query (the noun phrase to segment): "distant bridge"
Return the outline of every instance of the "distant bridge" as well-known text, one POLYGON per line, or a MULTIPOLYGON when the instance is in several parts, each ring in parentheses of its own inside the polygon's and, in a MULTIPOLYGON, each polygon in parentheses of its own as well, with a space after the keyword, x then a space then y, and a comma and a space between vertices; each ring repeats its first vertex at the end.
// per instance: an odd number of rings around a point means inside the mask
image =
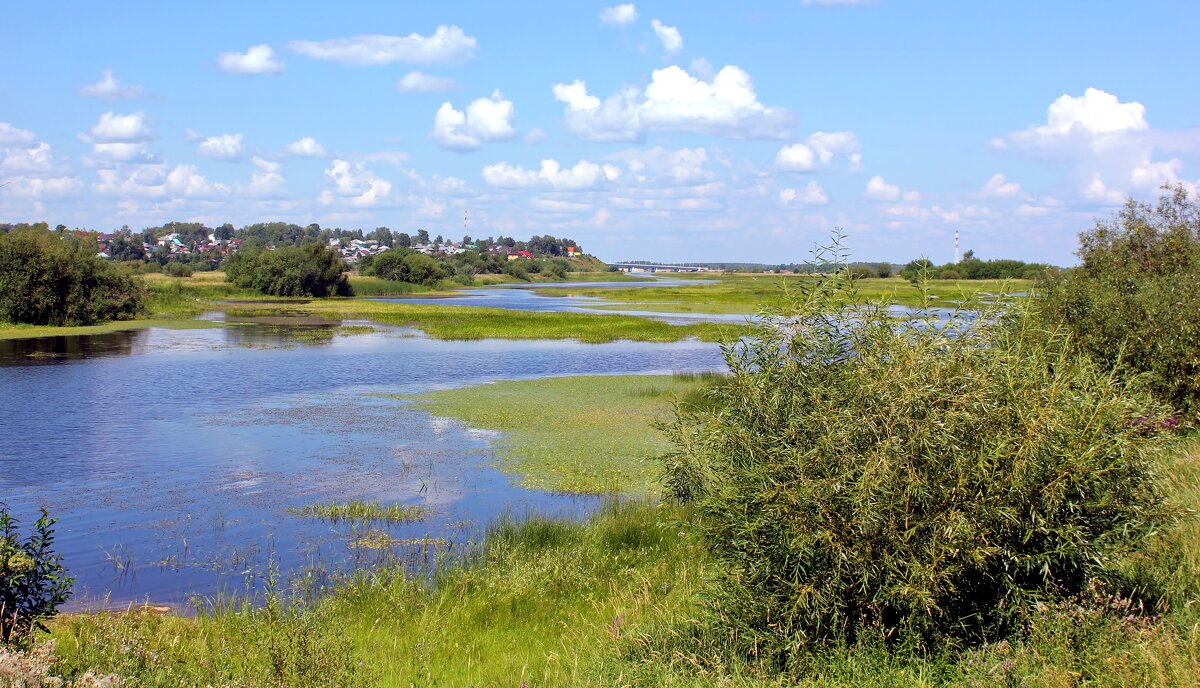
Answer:
POLYGON ((706 272, 711 269, 697 265, 677 264, 660 264, 637 262, 617 262, 608 264, 628 273, 688 272, 692 273, 701 272, 706 272))

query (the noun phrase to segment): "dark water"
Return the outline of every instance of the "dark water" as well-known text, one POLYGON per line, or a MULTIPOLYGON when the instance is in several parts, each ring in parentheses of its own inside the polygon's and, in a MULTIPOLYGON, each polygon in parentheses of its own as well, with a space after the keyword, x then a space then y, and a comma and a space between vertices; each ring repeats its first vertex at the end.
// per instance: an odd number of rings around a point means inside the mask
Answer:
MULTIPOLYGON (((380 559, 381 551, 350 548, 356 526, 329 524, 288 515, 287 509, 320 501, 375 500, 428 505, 435 513, 423 523, 378 527, 399 538, 444 538, 460 549, 501 513, 529 511, 581 516, 596 506, 596 499, 525 490, 491 467, 490 434, 426 414, 409 402, 381 397, 501 379, 586 374, 646 373, 720 368, 717 346, 702 343, 589 345, 554 341, 436 342, 395 328, 344 337, 329 325, 283 321, 205 330, 150 329, 85 337, 0 341, 0 498, 28 525, 41 505, 60 519, 58 548, 77 583, 77 601, 111 594, 111 602, 148 598, 156 602, 181 603, 191 594, 237 593, 258 586, 270 558, 286 574, 347 568, 380 559)), ((395 550, 399 556, 423 557, 428 549, 416 545, 395 550)))

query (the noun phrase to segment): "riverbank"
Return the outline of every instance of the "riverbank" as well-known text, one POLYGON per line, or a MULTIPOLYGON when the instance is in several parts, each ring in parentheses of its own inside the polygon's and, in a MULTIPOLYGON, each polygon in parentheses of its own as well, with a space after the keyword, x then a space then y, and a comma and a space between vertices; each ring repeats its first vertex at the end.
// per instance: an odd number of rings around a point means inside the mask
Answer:
MULTIPOLYGON (((584 524, 533 517, 495 524, 473 556, 414 578, 396 570, 379 571, 347 581, 329 596, 286 604, 279 597, 229 603, 192 618, 143 611, 65 616, 52 623, 62 675, 74 675, 88 668, 127 676, 142 685, 193 685, 217 682, 230 685, 406 685, 933 686, 1188 686, 1200 683, 1200 611, 1184 601, 1195 596, 1200 527, 1194 511, 1142 564, 1177 582, 1168 590, 1173 606, 1160 615, 1123 608, 1123 601, 1100 594, 1043 610, 1027 631, 1007 641, 933 656, 896 655, 873 642, 816 649, 798 667, 759 667, 752 658, 730 656, 722 639, 702 632, 701 592, 716 566, 691 535, 688 510, 642 501, 609 504, 584 524)), ((1200 444, 1193 439, 1163 461, 1174 500, 1194 501, 1200 488, 1200 444)))

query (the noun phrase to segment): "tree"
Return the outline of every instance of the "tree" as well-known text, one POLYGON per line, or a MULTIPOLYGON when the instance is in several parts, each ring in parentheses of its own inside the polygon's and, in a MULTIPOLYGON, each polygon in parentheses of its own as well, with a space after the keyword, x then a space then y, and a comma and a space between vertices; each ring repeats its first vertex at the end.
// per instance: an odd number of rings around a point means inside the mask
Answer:
POLYGON ((124 269, 108 261, 96 258, 95 235, 77 236, 70 233, 52 232, 43 228, 29 228, 0 235, 0 320, 38 325, 73 326, 112 320, 129 320, 144 312, 145 290, 124 269))
POLYGON ((301 246, 279 248, 273 251, 257 249, 246 250, 231 256, 226 265, 226 280, 240 287, 255 289, 266 295, 301 297, 348 296, 354 293, 348 281, 347 267, 339 254, 323 245, 314 243, 301 246))
POLYGON ((397 248, 375 256, 369 267, 370 274, 389 280, 432 286, 449 277, 450 273, 441 262, 432 257, 402 248, 397 248))
POLYGON ((412 238, 406 233, 401 232, 395 235, 395 246, 405 248, 411 247, 412 243, 412 238))
POLYGON ((415 239, 416 243, 421 244, 430 244, 430 237, 427 230, 422 228, 418 230, 415 239))
POLYGON ((215 229, 214 234, 216 238, 223 241, 227 241, 235 237, 235 229, 231 224, 226 223, 215 229))

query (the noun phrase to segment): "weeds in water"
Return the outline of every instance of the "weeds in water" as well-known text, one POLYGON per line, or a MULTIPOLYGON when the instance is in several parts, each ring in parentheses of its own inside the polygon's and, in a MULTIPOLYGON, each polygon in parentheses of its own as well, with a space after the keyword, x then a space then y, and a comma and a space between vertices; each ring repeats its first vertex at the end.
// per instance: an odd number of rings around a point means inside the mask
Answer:
POLYGON ((425 520, 430 514, 429 508, 422 505, 400 504, 383 504, 379 502, 354 500, 342 503, 329 502, 288 509, 288 513, 298 516, 323 520, 331 523, 346 522, 382 522, 405 523, 425 520))

